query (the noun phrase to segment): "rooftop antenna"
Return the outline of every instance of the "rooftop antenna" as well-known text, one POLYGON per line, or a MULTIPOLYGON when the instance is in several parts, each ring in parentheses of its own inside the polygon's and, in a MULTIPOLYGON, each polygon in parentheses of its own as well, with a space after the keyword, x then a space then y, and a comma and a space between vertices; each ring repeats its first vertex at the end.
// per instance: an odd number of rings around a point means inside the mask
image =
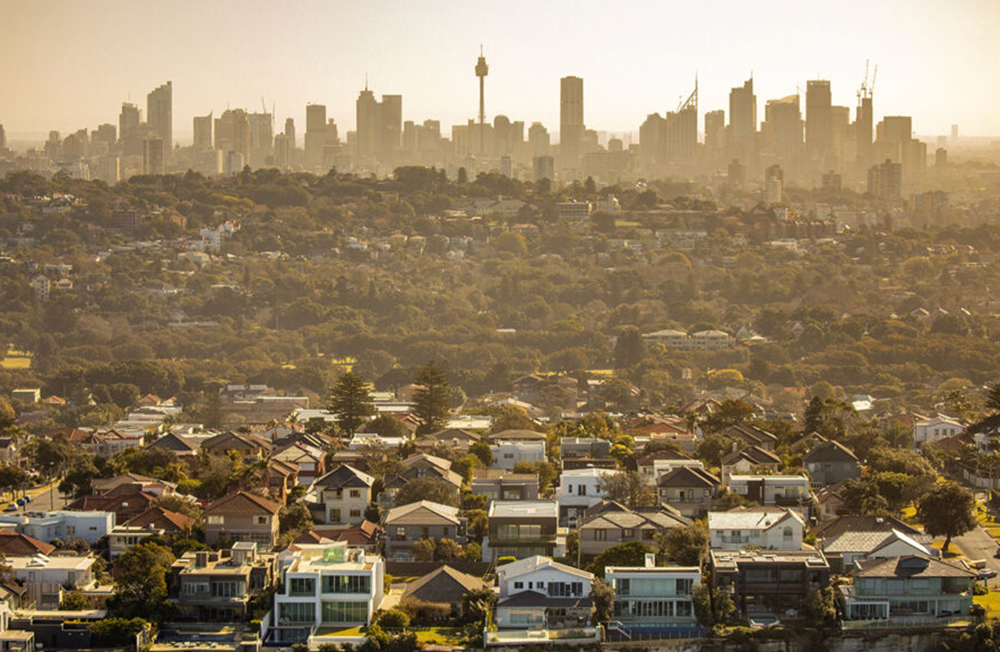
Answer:
POLYGON ((365 76, 365 91, 368 91, 368 74, 366 71, 365 76))

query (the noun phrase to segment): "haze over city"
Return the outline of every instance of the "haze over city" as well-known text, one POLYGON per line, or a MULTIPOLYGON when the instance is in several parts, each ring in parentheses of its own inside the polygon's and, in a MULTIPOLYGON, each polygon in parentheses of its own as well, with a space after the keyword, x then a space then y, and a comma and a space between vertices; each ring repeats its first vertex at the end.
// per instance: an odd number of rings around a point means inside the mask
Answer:
POLYGON ((876 115, 911 115, 918 134, 943 135, 956 123, 964 136, 1000 134, 1000 114, 989 109, 1000 101, 1000 75, 984 74, 983 66, 998 59, 994 31, 1000 20, 1000 5, 989 0, 949 2, 861 1, 803 3, 787 1, 745 2, 437 2, 432 7, 392 2, 189 2, 6 2, 0 6, 5 32, 0 42, 0 118, 10 137, 42 139, 50 129, 67 132, 111 120, 125 99, 138 100, 165 79, 174 81, 174 129, 182 143, 191 139, 190 117, 231 107, 260 108, 262 96, 281 122, 288 116, 303 125, 307 102, 324 103, 343 130, 355 128, 353 103, 366 78, 375 93, 403 94, 403 120, 437 119, 446 127, 476 116, 476 81, 470 72, 481 43, 491 67, 486 96, 487 115, 543 123, 557 131, 560 76, 584 77, 587 127, 614 133, 634 133, 647 113, 675 109, 699 77, 701 111, 725 108, 728 90, 753 74, 760 101, 794 94, 809 78, 831 79, 834 103, 852 106, 868 60, 879 66, 876 115))

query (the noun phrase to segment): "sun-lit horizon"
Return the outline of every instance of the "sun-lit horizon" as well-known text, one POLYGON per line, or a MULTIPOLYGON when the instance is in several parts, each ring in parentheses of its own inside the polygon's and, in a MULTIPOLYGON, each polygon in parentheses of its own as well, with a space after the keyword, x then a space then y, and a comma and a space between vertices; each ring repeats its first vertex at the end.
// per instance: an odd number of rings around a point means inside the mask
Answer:
POLYGON ((1000 23, 1000 4, 977 0, 954 3, 858 2, 819 3, 806 14, 795 2, 628 3, 625 7, 608 2, 488 5, 439 1, 432 8, 375 1, 363 5, 299 1, 286 7, 263 2, 111 2, 98 5, 58 1, 6 2, 0 8, 7 30, 0 44, 0 120, 11 138, 55 130, 65 133, 116 121, 121 103, 130 99, 143 107, 146 93, 170 79, 174 88, 173 126, 180 143, 190 139, 192 117, 231 108, 274 111, 278 125, 291 116, 302 130, 307 102, 324 104, 342 132, 355 129, 355 101, 367 78, 374 93, 403 95, 403 120, 440 120, 444 132, 477 116, 478 86, 473 69, 482 44, 490 70, 486 83, 486 115, 545 124, 554 135, 559 129, 559 78, 572 74, 583 78, 586 127, 610 133, 635 133, 647 114, 674 110, 699 82, 699 114, 728 107, 728 91, 753 76, 760 120, 767 100, 804 92, 807 79, 830 79, 834 104, 854 108, 867 61, 879 70, 874 93, 875 116, 911 115, 916 134, 946 134, 955 123, 964 137, 1000 135, 1000 115, 990 109, 1000 101, 1000 79, 982 72, 999 54, 989 30, 1000 23))

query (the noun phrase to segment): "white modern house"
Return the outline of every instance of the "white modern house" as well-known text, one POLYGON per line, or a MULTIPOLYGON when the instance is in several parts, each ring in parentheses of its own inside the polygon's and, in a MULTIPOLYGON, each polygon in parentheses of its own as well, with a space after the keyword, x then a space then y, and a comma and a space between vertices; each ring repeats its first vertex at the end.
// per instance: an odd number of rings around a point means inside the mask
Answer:
POLYGON ((808 515, 812 505, 811 483, 808 477, 804 475, 730 475, 729 480, 729 490, 734 493, 765 506, 787 506, 808 515))
POLYGON ((64 591, 91 588, 95 582, 93 571, 96 558, 91 555, 83 556, 49 556, 39 553, 32 556, 11 556, 6 559, 15 580, 22 585, 35 600, 36 608, 42 610, 58 610, 64 591))
POLYGON ((918 446, 922 444, 936 442, 945 438, 960 434, 965 431, 964 425, 958 420, 948 416, 939 414, 933 417, 925 419, 921 419, 914 422, 914 444, 918 446))
POLYGON ((554 561, 550 558, 537 555, 497 567, 497 579, 499 594, 496 610, 496 624, 499 629, 530 629, 534 628, 567 629, 586 627, 589 623, 592 606, 590 591, 593 574, 554 561))
POLYGON ((710 548, 714 550, 730 550, 735 551, 750 547, 772 550, 802 550, 805 521, 799 513, 787 508, 765 509, 767 508, 736 511, 708 513, 708 524, 710 536, 710 548))
POLYGON ((493 454, 493 463, 491 468, 512 470, 517 462, 535 462, 546 461, 545 441, 511 440, 500 440, 492 443, 490 447, 493 454))
POLYGON ((563 471, 557 491, 556 498, 559 505, 559 525, 575 528, 586 509, 602 502, 605 495, 602 486, 602 482, 605 477, 618 475, 621 471, 595 468, 583 468, 563 471))
POLYGON ((103 537, 109 535, 115 526, 115 512, 57 510, 48 512, 27 512, 20 514, 0 515, 0 527, 15 531, 48 543, 54 539, 64 540, 75 536, 93 544, 103 537))
POLYGON ((346 627, 368 625, 381 604, 384 596, 384 562, 380 556, 368 554, 362 549, 348 547, 346 541, 330 544, 299 544, 279 554, 277 563, 279 579, 272 612, 267 620, 268 630, 263 633, 263 640, 273 645, 308 641, 320 627, 346 627))
POLYGON ((634 629, 652 628, 656 629, 698 627, 692 597, 694 590, 701 582, 701 572, 699 567, 656 567, 654 554, 646 554, 644 567, 605 567, 605 579, 615 590, 612 612, 612 618, 626 628, 630 635, 634 629))

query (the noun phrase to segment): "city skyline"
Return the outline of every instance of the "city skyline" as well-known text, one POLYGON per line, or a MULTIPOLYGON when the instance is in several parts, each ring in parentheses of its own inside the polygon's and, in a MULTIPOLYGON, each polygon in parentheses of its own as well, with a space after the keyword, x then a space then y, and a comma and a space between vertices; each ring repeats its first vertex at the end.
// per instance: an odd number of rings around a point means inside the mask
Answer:
MULTIPOLYGON (((867 59, 880 66, 875 95, 875 115, 911 115, 917 134, 945 134, 957 123, 963 135, 991 136, 1000 133, 1000 118, 986 110, 1000 98, 1000 81, 977 73, 996 49, 986 32, 1000 12, 996 4, 969 0, 963 12, 950 5, 946 21, 935 3, 924 3, 922 12, 902 11, 903 3, 887 2, 864 8, 868 21, 847 32, 842 27, 864 5, 851 2, 822 7, 785 33, 772 23, 753 24, 754 39, 739 40, 735 15, 705 25, 701 40, 690 34, 658 33, 643 21, 618 28, 601 23, 603 40, 594 40, 596 27, 581 16, 565 16, 562 31, 541 29, 561 13, 545 6, 531 15, 516 3, 506 13, 486 7, 479 13, 463 5, 444 3, 433 19, 409 8, 396 11, 378 2, 363 10, 305 2, 293 4, 284 15, 263 4, 254 17, 225 11, 232 3, 171 3, 169 11, 148 3, 103 3, 130 9, 125 18, 112 11, 98 12, 102 28, 120 35, 114 44, 95 41, 94 16, 69 2, 7 3, 3 11, 17 28, 0 45, 0 74, 6 85, 0 104, 0 120, 11 139, 59 130, 65 133, 114 121, 124 100, 141 104, 146 93, 169 79, 174 82, 173 129, 175 142, 191 142, 193 117, 233 107, 256 111, 263 97, 269 111, 275 105, 275 130, 289 116, 304 130, 306 103, 324 104, 342 132, 356 129, 354 103, 368 73, 368 87, 378 95, 403 95, 403 120, 439 120, 444 128, 478 118, 478 82, 472 70, 482 42, 490 69, 486 93, 486 122, 501 114, 528 123, 543 122, 552 134, 559 134, 560 78, 574 76, 584 79, 587 129, 635 135, 647 113, 674 111, 699 78, 699 113, 728 108, 728 91, 753 74, 759 122, 766 102, 801 92, 803 107, 807 80, 830 79, 833 104, 854 107, 867 59), (293 28, 286 53, 270 39, 238 45, 229 32, 214 32, 211 44, 200 38, 223 16, 237 34, 255 26, 277 36, 293 28), (56 39, 75 55, 54 66, 38 49, 39 38, 56 39), (869 24, 889 14, 898 22, 885 39, 869 24), (338 18, 330 43, 319 39, 317 29, 330 17, 338 18), (160 29, 134 30, 136 24, 157 24, 160 29), (364 15, 368 29, 350 30, 364 15), (650 62, 650 66, 622 66, 629 61, 650 62), (435 48, 417 47, 420 40, 435 43, 435 48), (960 37, 963 49, 946 47, 960 37), (749 46, 754 56, 741 56, 749 46), (839 39, 823 38, 839 31, 839 39), (782 33, 784 44, 773 42, 782 33)), ((633 3, 616 14, 630 20, 674 16, 694 20, 689 8, 633 3)), ((795 9, 792 3, 770 2, 754 6, 757 13, 777 16, 795 9)), ((580 14, 608 4, 594 2, 581 5, 580 14)), ((736 7, 732 3, 716 2, 714 8, 736 7)), ((698 16, 714 13, 702 7, 698 16)))

